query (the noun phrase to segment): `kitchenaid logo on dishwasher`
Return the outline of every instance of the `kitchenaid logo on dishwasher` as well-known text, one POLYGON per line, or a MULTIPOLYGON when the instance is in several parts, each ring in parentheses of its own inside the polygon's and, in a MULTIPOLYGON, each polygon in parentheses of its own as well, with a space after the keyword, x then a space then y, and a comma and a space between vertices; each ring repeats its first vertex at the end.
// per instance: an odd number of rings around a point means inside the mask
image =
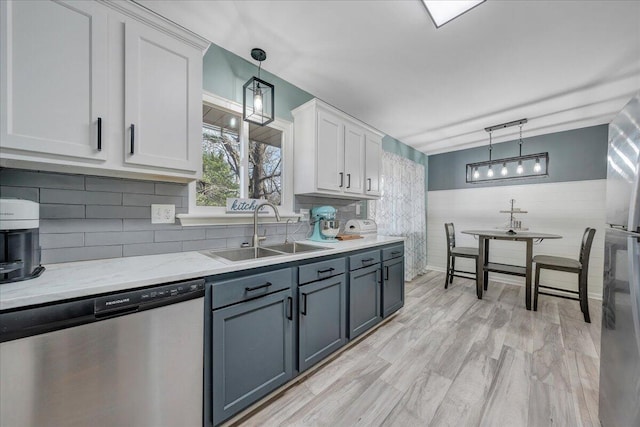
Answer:
POLYGON ((107 306, 124 303, 130 302, 130 298, 125 298, 121 299, 108 301, 105 302, 106 307, 107 306))

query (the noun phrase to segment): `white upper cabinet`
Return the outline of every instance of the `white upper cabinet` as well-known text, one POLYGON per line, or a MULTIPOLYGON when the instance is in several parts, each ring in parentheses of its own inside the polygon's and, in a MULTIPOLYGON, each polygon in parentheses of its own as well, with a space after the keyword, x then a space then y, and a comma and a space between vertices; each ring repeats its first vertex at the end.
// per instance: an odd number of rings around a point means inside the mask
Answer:
POLYGON ((365 124, 319 100, 314 99, 292 111, 294 118, 294 193, 302 195, 317 195, 351 199, 373 199, 379 197, 381 141, 383 135, 365 124))
POLYGON ((199 112, 202 96, 202 52, 150 27, 135 21, 128 21, 125 25, 125 123, 128 127, 125 137, 125 145, 128 149, 124 159, 126 163, 181 170, 194 173, 201 170, 201 144, 202 122, 199 112))
POLYGON ((1 148, 14 149, 18 152, 52 154, 101 161, 107 158, 106 150, 98 142, 101 137, 99 124, 108 112, 107 95, 107 10, 95 2, 1 1, 2 21, 1 62, 1 148))
POLYGON ((0 2, 2 9, 2 71, 0 165, 103 175, 186 181, 201 176, 201 131, 202 55, 208 42, 131 2, 21 0, 0 2))
POLYGON ((365 193, 371 196, 380 196, 380 184, 381 164, 382 144, 382 140, 381 136, 377 134, 367 133, 366 137, 365 152, 365 193))

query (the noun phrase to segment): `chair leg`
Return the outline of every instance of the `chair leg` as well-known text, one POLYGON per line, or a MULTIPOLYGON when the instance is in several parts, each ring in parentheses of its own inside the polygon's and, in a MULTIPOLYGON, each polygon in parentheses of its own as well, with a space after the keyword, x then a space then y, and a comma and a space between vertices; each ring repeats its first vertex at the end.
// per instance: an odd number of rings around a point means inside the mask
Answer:
POLYGON ((449 283, 452 283, 453 279, 454 276, 453 276, 455 269, 455 258, 453 255, 451 258, 451 272, 450 279, 449 283))
POLYGON ((590 318, 588 303, 587 280, 584 274, 580 273, 579 276, 579 289, 580 303, 582 311, 584 316, 585 322, 591 323, 590 318))
POLYGON ((536 264, 535 273, 534 294, 534 299, 533 310, 537 312, 538 300, 539 283, 540 275, 540 268, 538 264, 536 264))
MULTIPOLYGON (((479 266, 479 258, 475 258, 476 264, 476 282, 478 279, 477 275, 479 274, 483 274, 478 270, 483 266, 479 266)), ((483 285, 484 291, 487 291, 488 289, 488 276, 486 280, 485 279, 483 285)))
POLYGON ((447 263, 445 280, 445 284, 444 288, 446 289, 448 288, 449 280, 449 276, 451 273, 450 265, 451 259, 451 258, 448 254, 447 256, 447 263))

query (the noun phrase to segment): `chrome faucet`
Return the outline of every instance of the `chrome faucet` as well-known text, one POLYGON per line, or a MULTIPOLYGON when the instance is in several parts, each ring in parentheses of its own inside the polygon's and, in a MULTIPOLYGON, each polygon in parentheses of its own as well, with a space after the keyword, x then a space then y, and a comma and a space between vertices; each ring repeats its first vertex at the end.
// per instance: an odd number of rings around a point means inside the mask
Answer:
POLYGON ((254 248, 259 246, 259 241, 264 239, 267 237, 258 237, 258 212, 261 207, 265 205, 270 206, 273 210, 277 221, 280 222, 280 216, 278 210, 276 206, 270 202, 265 201, 257 205, 254 210, 254 214, 253 219, 254 225, 253 246, 254 248))

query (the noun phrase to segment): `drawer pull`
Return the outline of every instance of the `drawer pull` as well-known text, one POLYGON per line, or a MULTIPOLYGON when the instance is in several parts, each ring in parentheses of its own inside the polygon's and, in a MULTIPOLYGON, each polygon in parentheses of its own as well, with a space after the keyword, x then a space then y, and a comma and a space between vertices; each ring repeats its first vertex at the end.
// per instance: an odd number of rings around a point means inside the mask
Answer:
POLYGON ((272 284, 271 282, 267 282, 264 284, 252 287, 245 287, 245 292, 250 292, 264 288, 267 288, 273 285, 272 284))
POLYGON ((318 276, 322 275, 320 274, 330 273, 334 271, 336 269, 332 268, 328 268, 328 269, 321 270, 317 270, 317 271, 318 276))
POLYGON ((392 257, 394 255, 399 255, 403 252, 399 251, 392 251, 391 253, 392 257))
POLYGON ((364 258, 366 259, 362 259, 361 262, 364 263, 368 263, 374 261, 374 258, 364 258))

